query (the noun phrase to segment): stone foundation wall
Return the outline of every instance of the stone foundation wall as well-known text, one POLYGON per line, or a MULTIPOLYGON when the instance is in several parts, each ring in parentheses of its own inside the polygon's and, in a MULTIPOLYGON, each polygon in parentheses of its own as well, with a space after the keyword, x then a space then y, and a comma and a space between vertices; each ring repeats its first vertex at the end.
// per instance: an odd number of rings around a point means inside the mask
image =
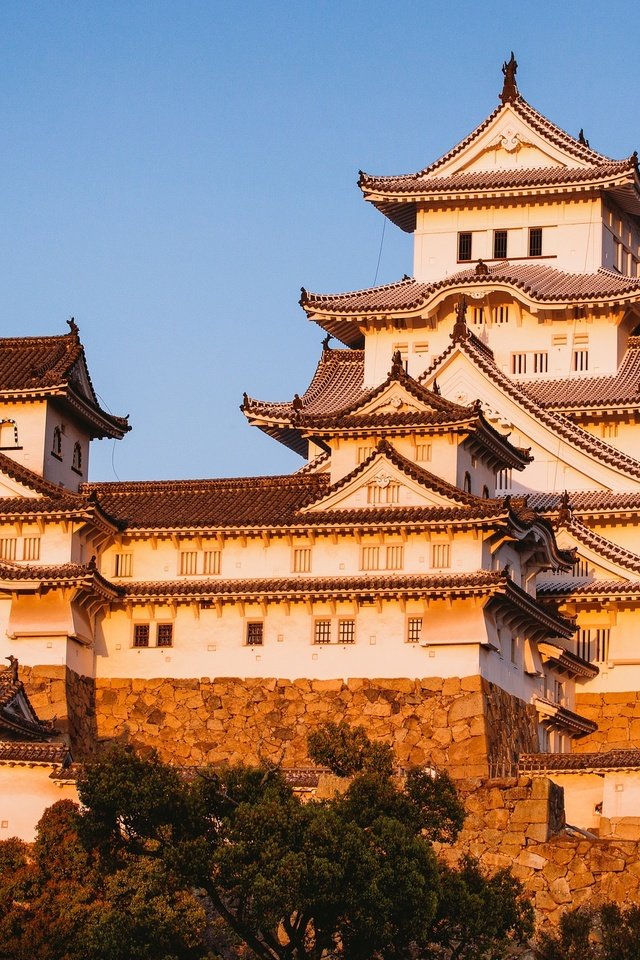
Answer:
POLYGON ((507 866, 523 884, 534 904, 539 928, 557 923, 563 912, 588 902, 598 903, 609 898, 621 904, 640 898, 640 842, 620 839, 591 839, 569 836, 562 831, 564 818, 562 790, 545 778, 522 778, 479 782, 463 781, 458 784, 468 813, 463 829, 454 846, 439 846, 440 855, 455 863, 462 854, 473 854, 490 873, 507 866))
POLYGON ((576 711, 585 718, 595 721, 599 727, 593 734, 572 742, 572 752, 601 752, 614 749, 640 748, 640 692, 632 691, 616 693, 579 693, 576 697, 576 711))
POLYGON ((56 719, 56 729, 67 737, 75 758, 81 760, 91 754, 96 742, 95 703, 95 682, 90 678, 79 675, 64 665, 20 666, 20 678, 23 682, 33 708, 41 719, 56 719))
POLYGON ((165 761, 182 764, 211 764, 241 760, 252 762, 268 758, 291 766, 307 763, 306 739, 310 730, 328 721, 365 725, 371 737, 391 741, 400 765, 430 763, 448 769, 454 777, 487 776, 489 767, 511 762, 519 750, 530 752, 538 749, 533 709, 477 676, 462 678, 313 680, 243 679, 231 678, 179 680, 103 679, 96 681, 96 735, 101 739, 125 736, 140 747, 155 747, 165 761))

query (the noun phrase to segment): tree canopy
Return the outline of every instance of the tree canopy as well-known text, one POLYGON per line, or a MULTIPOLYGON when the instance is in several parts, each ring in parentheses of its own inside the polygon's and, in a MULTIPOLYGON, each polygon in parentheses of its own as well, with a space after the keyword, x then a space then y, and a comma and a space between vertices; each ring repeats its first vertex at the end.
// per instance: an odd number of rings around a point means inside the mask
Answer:
POLYGON ((262 960, 358 960, 498 957, 531 933, 532 911, 517 882, 506 871, 487 879, 471 859, 454 869, 437 861, 431 841, 455 839, 464 813, 448 776, 418 769, 401 778, 394 776, 389 749, 370 742, 363 730, 334 725, 319 731, 309 746, 313 758, 351 778, 346 790, 327 801, 301 801, 277 768, 240 766, 185 774, 161 763, 155 755, 144 759, 124 747, 113 747, 88 766, 78 786, 82 807, 63 800, 44 813, 33 848, 14 840, 0 843, 0 949, 16 960, 152 960, 186 960, 251 953, 262 960))

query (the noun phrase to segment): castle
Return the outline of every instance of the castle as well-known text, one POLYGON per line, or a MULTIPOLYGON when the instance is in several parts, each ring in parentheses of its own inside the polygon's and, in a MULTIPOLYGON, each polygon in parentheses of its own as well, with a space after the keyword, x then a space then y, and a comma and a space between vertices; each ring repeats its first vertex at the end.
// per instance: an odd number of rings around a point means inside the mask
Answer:
MULTIPOLYGON (((451 151, 415 174, 359 177, 363 197, 414 240, 413 276, 380 287, 339 294, 302 293, 301 308, 326 334, 312 384, 285 403, 242 398, 247 421, 299 454, 305 462, 294 475, 171 482, 88 482, 90 440, 124 435, 130 424, 100 408, 76 324, 64 335, 0 340, 0 654, 18 658, 0 680, 0 779, 28 766, 62 784, 70 758, 88 756, 99 740, 124 735, 175 763, 187 765, 269 757, 291 767, 304 763, 306 732, 319 722, 344 718, 392 741, 400 763, 444 766, 457 778, 530 770, 563 782, 579 825, 597 829, 601 818, 631 815, 640 787, 640 656, 634 645, 640 595, 640 460, 636 459, 640 397, 640 184, 636 155, 615 162, 560 129, 526 102, 518 91, 512 55, 496 109, 451 151), (55 717, 66 743, 52 743, 49 719, 55 717)), ((3 836, 17 830, 0 809, 3 836)))

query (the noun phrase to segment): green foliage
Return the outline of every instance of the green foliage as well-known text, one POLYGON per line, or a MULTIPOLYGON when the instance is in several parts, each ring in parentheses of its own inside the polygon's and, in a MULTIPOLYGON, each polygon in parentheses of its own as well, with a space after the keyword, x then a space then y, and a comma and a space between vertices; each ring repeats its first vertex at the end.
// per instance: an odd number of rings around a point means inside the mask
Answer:
POLYGON ((308 747, 309 755, 314 762, 327 767, 336 775, 347 777, 366 771, 375 772, 383 776, 389 776, 393 768, 393 752, 388 744, 370 740, 362 726, 351 727, 343 721, 338 724, 328 723, 310 734, 308 738, 308 747))
POLYGON ((582 907, 566 912, 561 918, 558 932, 541 934, 537 947, 536 956, 541 960, 640 960, 640 905, 621 907, 613 903, 606 903, 597 907, 582 907))
POLYGON ((452 839, 462 822, 462 811, 449 778, 410 771, 404 786, 392 778, 389 748, 370 742, 363 731, 336 725, 315 734, 316 756, 354 777, 345 792, 330 800, 301 802, 276 769, 238 766, 184 777, 152 756, 144 760, 122 747, 112 748, 88 766, 80 786, 81 808, 64 801, 47 810, 32 849, 14 840, 0 844, 0 863, 9 867, 0 879, 0 953, 21 960, 202 960, 219 954, 232 959, 250 953, 261 960, 385 960, 498 957, 504 946, 528 935, 527 914, 518 883, 505 872, 487 880, 470 861, 459 872, 438 863, 429 838, 452 839))
POLYGON ((453 842, 462 828, 466 814, 450 776, 445 772, 436 772, 429 769, 415 767, 408 771, 405 783, 405 792, 419 811, 419 822, 422 829, 432 842, 453 842))

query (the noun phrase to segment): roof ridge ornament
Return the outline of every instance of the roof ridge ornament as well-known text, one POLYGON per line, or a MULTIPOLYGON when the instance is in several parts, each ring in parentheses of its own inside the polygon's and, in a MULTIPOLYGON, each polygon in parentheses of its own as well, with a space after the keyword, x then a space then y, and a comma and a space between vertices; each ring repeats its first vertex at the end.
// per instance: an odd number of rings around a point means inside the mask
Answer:
POLYGON ((502 72, 504 76, 503 88, 499 97, 503 105, 509 102, 515 101, 519 96, 519 92, 517 87, 516 78, 517 69, 518 65, 515 59, 513 51, 511 51, 510 60, 502 64, 502 72))
POLYGON ((470 333, 466 323, 466 313, 467 307, 466 298, 463 294, 460 298, 455 308, 456 318, 452 333, 449 335, 454 343, 459 343, 465 341, 469 338, 470 333))
POLYGON ((73 316, 66 321, 70 329, 70 333, 75 336, 77 340, 79 336, 79 328, 73 316))
POLYGON ((406 372, 403 361, 401 351, 397 350, 393 353, 392 360, 392 364, 390 372, 390 378, 395 379, 402 378, 406 372))
POLYGON ((578 137, 578 141, 582 146, 590 147, 589 139, 586 139, 583 128, 580 128, 578 137))
POLYGON ((559 510, 556 522, 558 527, 570 523, 572 519, 572 509, 570 503, 568 491, 566 489, 561 496, 559 506, 559 510))

